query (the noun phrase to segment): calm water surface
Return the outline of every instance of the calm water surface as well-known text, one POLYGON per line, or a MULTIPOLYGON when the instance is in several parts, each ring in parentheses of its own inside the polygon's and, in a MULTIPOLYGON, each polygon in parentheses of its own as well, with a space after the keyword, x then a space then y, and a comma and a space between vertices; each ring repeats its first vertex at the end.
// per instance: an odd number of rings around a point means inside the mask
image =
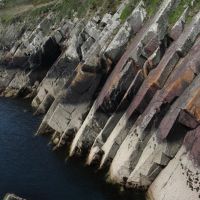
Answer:
POLYGON ((10 192, 26 198, 29 200, 130 200, 141 200, 145 199, 137 195, 134 195, 130 197, 124 196, 120 196, 116 190, 105 184, 104 177, 95 174, 91 169, 85 168, 79 163, 72 161, 64 162, 64 154, 52 152, 48 145, 48 138, 44 137, 35 137, 33 136, 37 129, 42 118, 33 116, 28 102, 25 102, 21 100, 13 100, 0 98, 0 200, 6 192, 10 192))

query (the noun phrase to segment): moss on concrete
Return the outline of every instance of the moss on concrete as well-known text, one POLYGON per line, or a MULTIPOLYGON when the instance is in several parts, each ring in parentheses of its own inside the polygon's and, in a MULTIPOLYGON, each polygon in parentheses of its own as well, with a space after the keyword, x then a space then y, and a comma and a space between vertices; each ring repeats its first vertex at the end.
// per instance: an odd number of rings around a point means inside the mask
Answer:
POLYGON ((159 7, 162 2, 162 0, 144 0, 146 6, 147 14, 150 18, 151 17, 155 14, 159 7))

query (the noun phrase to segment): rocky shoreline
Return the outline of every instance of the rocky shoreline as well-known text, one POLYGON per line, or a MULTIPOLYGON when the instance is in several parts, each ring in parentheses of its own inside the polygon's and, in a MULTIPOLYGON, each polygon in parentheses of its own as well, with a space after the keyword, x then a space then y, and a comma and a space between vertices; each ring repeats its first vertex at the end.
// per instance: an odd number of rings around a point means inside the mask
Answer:
POLYGON ((12 44, 6 49, 0 48, 0 86, 1 96, 12 97, 33 98, 32 105, 35 110, 35 114, 46 114, 36 134, 50 134, 52 147, 55 151, 61 148, 69 148, 69 157, 82 157, 86 159, 86 165, 95 165, 99 170, 104 169, 108 170, 108 181, 129 189, 146 191, 149 199, 154 200, 196 200, 200 198, 200 159, 199 155, 200 111, 200 12, 191 12, 198 2, 186 5, 176 22, 169 26, 169 19, 172 13, 178 11, 180 0, 164 0, 153 16, 149 17, 146 1, 139 1, 128 18, 124 22, 119 18, 128 4, 128 0, 122 3, 114 14, 108 13, 101 17, 97 12, 94 17, 80 19, 76 18, 66 19, 55 23, 53 13, 46 15, 34 30, 20 29, 16 29, 16 33, 10 33, 11 27, 8 27, 8 38, 12 39, 12 44))
POLYGON ((25 200, 27 199, 23 199, 19 197, 14 194, 6 194, 4 198, 2 199, 5 200, 25 200))

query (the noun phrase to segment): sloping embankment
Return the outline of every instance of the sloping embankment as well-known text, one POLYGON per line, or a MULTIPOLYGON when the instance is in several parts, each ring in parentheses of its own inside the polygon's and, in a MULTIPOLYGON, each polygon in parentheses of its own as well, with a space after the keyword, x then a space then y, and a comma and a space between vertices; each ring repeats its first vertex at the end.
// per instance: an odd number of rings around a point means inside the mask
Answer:
POLYGON ((165 0, 159 3, 159 8, 156 13, 150 13, 148 3, 141 1, 135 5, 126 21, 121 19, 130 3, 125 1, 120 5, 115 13, 107 13, 102 16, 97 13, 93 16, 88 18, 77 18, 65 19, 55 24, 54 15, 48 14, 33 31, 24 29, 21 35, 15 38, 16 42, 7 52, 3 51, 1 61, 0 87, 2 96, 13 97, 33 97, 32 105, 35 109, 35 114, 45 113, 45 116, 38 130, 37 134, 51 133, 51 142, 54 149, 69 147, 69 156, 87 156, 86 163, 101 168, 108 169, 109 181, 130 189, 147 190, 149 199, 162 200, 197 200, 200 195, 200 174, 199 141, 200 109, 200 37, 200 13, 193 11, 200 5, 197 1, 184 5, 179 0, 165 0), (179 15, 175 16, 176 11, 179 15))

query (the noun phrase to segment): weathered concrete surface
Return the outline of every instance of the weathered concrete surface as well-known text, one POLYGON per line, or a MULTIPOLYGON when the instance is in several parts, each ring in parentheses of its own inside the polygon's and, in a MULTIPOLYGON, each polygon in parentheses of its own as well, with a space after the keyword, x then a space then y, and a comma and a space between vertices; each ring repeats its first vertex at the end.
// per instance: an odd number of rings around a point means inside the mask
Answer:
POLYGON ((4 96, 16 96, 20 93, 22 94, 23 90, 27 90, 29 89, 31 93, 31 91, 32 85, 33 87, 36 82, 41 82, 42 78, 43 79, 47 72, 49 68, 55 61, 59 56, 61 52, 60 46, 56 43, 55 38, 49 37, 44 43, 41 47, 41 52, 40 50, 36 53, 34 54, 34 58, 30 58, 30 66, 26 67, 25 67, 17 72, 12 80, 9 84, 4 92, 4 96))
POLYGON ((96 162, 100 160, 102 152, 101 148, 104 144, 112 131, 115 127, 118 121, 119 121, 123 114, 124 110, 126 110, 129 104, 129 103, 133 97, 137 92, 144 79, 144 77, 142 71, 143 70, 139 70, 128 89, 116 110, 116 111, 108 120, 106 124, 102 130, 96 138, 91 148, 90 153, 88 157, 87 164, 91 164, 92 162, 96 162))
MULTIPOLYGON (((56 129, 55 123, 52 121, 57 118, 54 116, 59 115, 59 110, 53 111, 57 108, 55 102, 50 109, 53 117, 48 114, 50 122, 45 116, 45 122, 43 119, 43 124, 45 123, 57 132, 60 132, 60 136, 56 135, 57 139, 53 138, 54 141, 58 141, 58 148, 62 142, 64 138, 68 137, 68 134, 72 135, 72 132, 76 133, 76 132, 80 127, 84 120, 84 117, 89 110, 91 101, 92 101, 95 92, 98 87, 100 81, 105 73, 106 74, 109 70, 109 63, 104 63, 106 64, 101 63, 101 57, 106 49, 107 43, 109 44, 109 40, 111 39, 114 32, 120 24, 119 17, 125 5, 126 4, 122 4, 118 11, 112 16, 107 25, 103 30, 98 37, 96 41, 91 47, 88 52, 84 62, 82 66, 82 73, 87 72, 91 72, 96 71, 99 75, 102 67, 102 71, 101 76, 98 77, 94 75, 94 82, 90 81, 91 77, 87 79, 87 83, 89 88, 91 83, 94 86, 92 91, 88 89, 88 93, 84 94, 78 94, 81 96, 74 95, 74 93, 71 87, 67 88, 70 92, 70 98, 76 99, 77 98, 87 103, 83 104, 76 104, 76 108, 74 113, 78 113, 76 117, 71 117, 68 123, 67 122, 61 131, 60 124, 56 124, 60 127, 56 129), (76 122, 78 118, 79 123, 76 122), (97 68, 97 70, 94 69, 97 68)), ((71 109, 71 105, 67 106, 66 103, 64 106, 66 111, 70 114, 71 109)), ((60 117, 60 123, 65 124, 65 118, 61 119, 60 117)), ((79 85, 81 91, 81 79, 78 77, 80 83, 79 85)), ((44 130, 44 128, 40 128, 39 131, 44 130)), ((58 103, 59 101, 57 98, 56 102, 58 103)), ((66 97, 59 97, 63 99, 66 97)), ((65 101, 67 102, 68 96, 65 101)), ((83 83, 84 85, 84 81, 82 79, 83 83)), ((73 79, 76 80, 76 77, 73 79)), ((75 94, 77 94, 76 90, 75 94)), ((116 38, 113 39, 116 40, 116 38)), ((62 104, 62 102, 59 103, 62 104)))
MULTIPOLYGON (((60 99, 59 103, 51 117, 47 125, 57 132, 61 133, 58 138, 59 140, 58 146, 59 147, 62 140, 64 136, 65 139, 74 137, 74 135, 80 127, 92 103, 91 103, 94 98, 94 94, 97 89, 101 79, 104 73, 97 68, 96 70, 87 72, 88 71, 84 71, 84 68, 80 68, 77 74, 74 79, 70 85, 66 90, 64 95, 62 95, 62 100, 60 99)), ((55 140, 55 138, 52 139, 55 140)))
MULTIPOLYGON (((135 123, 131 130, 130 130, 129 134, 122 144, 120 148, 111 165, 110 172, 111 179, 115 181, 122 182, 123 178, 128 178, 131 172, 135 167, 137 163, 140 156, 143 161, 145 160, 141 154, 147 142, 151 136, 156 140, 156 130, 159 126, 161 120, 167 111, 170 104, 176 98, 181 95, 186 88, 191 84, 193 80, 200 71, 200 58, 199 60, 200 37, 193 47, 185 58, 180 61, 162 89, 157 92, 145 110, 135 123)), ((158 142, 154 141, 154 143, 150 146, 153 146, 158 142)), ((146 169, 151 166, 146 165, 146 169)), ((161 154, 162 151, 159 150, 161 154)))
POLYGON ((86 163, 102 168, 111 165, 107 174, 110 182, 121 184, 124 188, 142 190, 149 189, 152 198, 156 200, 165 199, 195 199, 199 193, 199 168, 200 164, 199 151, 200 101, 200 12, 187 25, 188 17, 188 8, 186 7, 180 18, 169 31, 167 19, 180 0, 163 0, 156 15, 145 21, 147 17, 145 3, 141 0, 136 6, 124 24, 121 23, 120 16, 128 2, 124 0, 115 14, 108 13, 101 17, 97 15, 88 19, 79 19, 63 20, 55 25, 50 14, 33 31, 23 30, 20 36, 10 50, 6 49, 3 53, 0 45, 1 66, 0 71, 0 93, 5 96, 12 96, 35 97, 31 104, 36 110, 35 114, 46 113, 37 134, 51 133, 51 143, 54 149, 67 146, 70 156, 79 155, 89 152, 86 163), (188 194, 173 190, 177 182, 188 194), (185 183, 185 173, 188 178, 185 183))
POLYGON ((166 32, 166 17, 173 6, 174 1, 164 1, 162 5, 158 14, 147 23, 138 33, 130 45, 125 53, 121 58, 110 75, 105 84, 86 119, 77 134, 72 144, 71 148, 70 155, 72 155, 78 151, 80 152, 81 150, 90 148, 96 137, 103 128, 106 122, 114 111, 115 111, 119 103, 123 97, 126 91, 130 85, 138 70, 138 68, 142 68, 144 61, 142 57, 142 49, 156 34, 161 41, 164 37, 166 32), (98 129, 94 130, 88 127, 93 127, 93 123, 97 125, 98 129))
POLYGON ((200 81, 200 75, 198 75, 184 93, 177 99, 163 119, 158 129, 157 135, 160 139, 164 139, 168 136, 176 121, 178 121, 182 124, 190 128, 194 128, 198 125, 200 120, 199 109, 199 102, 200 84, 199 79, 200 81), (190 116, 191 117, 186 119, 190 119, 189 123, 188 121, 180 120, 179 115, 180 117, 182 112, 184 112, 190 116))
MULTIPOLYGON (((119 25, 119 17, 125 5, 124 3, 122 7, 121 6, 115 15, 110 18, 107 25, 103 30, 103 31, 98 34, 94 34, 96 35, 96 40, 89 50, 87 54, 85 54, 84 63, 85 67, 87 67, 89 71, 89 65, 90 67, 91 68, 97 66, 100 64, 101 55, 105 55, 108 59, 109 60, 117 61, 118 57, 123 53, 123 49, 121 49, 121 47, 127 44, 129 40, 131 31, 132 32, 133 31, 137 32, 136 27, 131 24, 131 20, 138 18, 138 12, 140 13, 142 22, 144 19, 145 15, 143 7, 143 2, 141 2, 130 17, 129 16, 130 23, 126 22, 124 26, 120 29, 117 35, 112 39, 112 35, 119 25), (120 38, 120 33, 124 27, 129 29, 127 30, 129 34, 126 38, 120 38), (118 48, 121 52, 115 53, 118 48), (111 52, 115 52, 111 57, 109 56, 113 53, 111 52), (107 48, 107 43, 109 44, 107 48), (110 44, 110 40, 112 41, 110 44), (132 29, 135 28, 135 30, 132 29)), ((60 138, 66 137, 67 133, 73 129, 73 130, 77 130, 79 129, 78 124, 75 119, 74 117, 70 120, 75 122, 70 122, 69 127, 67 122, 64 129, 59 131, 61 134, 60 138), (76 124, 76 127, 71 127, 70 124, 76 124)), ((46 123, 52 128, 57 131, 57 129, 53 124, 53 127, 51 127, 54 117, 52 117, 48 114, 47 114, 45 118, 46 123), (51 117, 51 122, 49 124, 48 122, 47 115, 51 117)), ((84 116, 84 114, 88 112, 89 107, 87 106, 86 105, 84 110, 82 106, 78 111, 80 115, 84 116)), ((95 29, 91 28, 91 23, 90 23, 86 26, 85 32, 87 31, 91 35, 94 30, 95 29)), ((55 110, 56 109, 55 102, 50 109, 51 110, 55 110)), ((97 87, 99 82, 97 78, 96 83, 92 83, 97 87)), ((109 70, 109 66, 101 66, 103 67, 107 67, 108 69, 105 68, 105 72, 109 70)), ((39 131, 44 130, 44 128, 40 128, 39 131)), ((91 101, 92 99, 93 93, 92 95, 91 93, 91 101)), ((51 111, 51 113, 56 114, 56 113, 51 111)), ((80 119, 83 121, 84 119, 85 118, 80 119)), ((87 104, 90 105, 89 101, 87 104)), ((58 114, 59 113, 58 109, 57 112, 58 114)), ((109 65, 109 63, 107 64, 105 65, 109 65)), ((60 123, 64 123, 64 120, 63 122, 60 123)), ((60 121, 62 121, 61 118, 60 121)), ((103 18, 102 21, 104 20, 103 18)))
POLYGON ((125 50, 126 47, 128 42, 132 35, 135 35, 141 28, 145 19, 147 14, 145 8, 144 2, 142 1, 141 0, 137 7, 133 10, 132 14, 130 15, 125 23, 120 29, 112 41, 107 48, 105 52, 106 56, 110 58, 110 59, 114 61, 119 60, 125 50))
POLYGON ((191 200, 195 200, 199 199, 200 192, 199 188, 200 182, 199 183, 200 178, 199 163, 199 135, 200 131, 199 127, 193 131, 187 133, 187 135, 185 139, 184 144, 175 157, 159 175, 150 187, 148 193, 149 199, 156 200, 161 200, 159 199, 167 200, 178 199, 186 200, 190 199, 191 200), (176 189, 180 187, 182 189, 176 189))
MULTIPOLYGON (((1 69, 2 75, 0 80, 0 84, 1 92, 5 90, 5 89, 18 71, 23 70, 24 65, 27 61, 28 58, 24 52, 20 54, 18 53, 17 55, 17 51, 20 52, 21 48, 26 49, 30 44, 33 40, 34 38, 38 38, 42 33, 42 31, 39 31, 40 24, 35 30, 31 31, 26 31, 24 30, 20 36, 15 32, 20 28, 14 27, 18 25, 13 25, 8 28, 4 34, 3 30, 2 40, 8 40, 12 39, 16 42, 14 44, 13 41, 7 41, 7 45, 2 42, 2 45, 9 46, 10 46, 11 50, 6 49, 6 50, 1 58, 1 69), (16 30, 13 29, 15 28, 16 30), (22 38, 19 37, 21 36, 22 38)), ((47 20, 49 19, 47 16, 47 20)), ((41 25, 43 22, 42 20, 41 25)), ((44 21, 46 20, 45 18, 44 21)))
MULTIPOLYGON (((198 75, 191 84, 177 100, 172 106, 168 113, 163 119, 164 121, 169 118, 169 112, 172 120, 175 120, 173 125, 167 123, 166 129, 168 129, 168 124, 171 128, 170 133, 161 142, 159 135, 160 128, 159 126, 158 131, 152 138, 149 142, 140 158, 138 163, 128 179, 127 184, 132 187, 140 187, 142 186, 147 188, 156 177, 162 169, 163 167, 167 165, 170 159, 174 157, 182 143, 182 140, 187 130, 186 126, 190 125, 192 123, 184 123, 182 127, 178 124, 180 119, 173 118, 175 111, 179 110, 179 117, 182 109, 184 112, 188 112, 191 118, 191 120, 196 122, 196 127, 199 125, 199 119, 198 114, 199 110, 199 81, 200 76, 198 75), (177 134, 177 130, 181 132, 181 134, 177 134), (191 108, 193 108, 192 111, 193 111, 191 115, 191 108), (158 140, 154 138, 157 136, 158 140)), ((185 144, 188 144, 188 148, 190 148, 189 138, 187 136, 185 144)), ((196 162, 198 163, 198 158, 195 158, 196 162)), ((190 126, 188 128, 195 128, 190 126)), ((161 126, 163 125, 161 121, 161 126)))
MULTIPOLYGON (((45 97, 48 93, 49 94, 54 98, 52 99, 56 99, 49 110, 48 111, 38 131, 40 134, 45 132, 46 126, 46 125, 51 117, 57 106, 63 93, 65 93, 65 91, 70 85, 76 74, 76 69, 78 64, 81 60, 80 52, 78 51, 84 43, 82 41, 80 44, 80 37, 84 36, 85 38, 87 34, 83 34, 84 30, 84 23, 81 22, 76 25, 74 29, 71 33, 71 37, 67 43, 68 47, 64 54, 60 60, 49 72, 44 80, 40 89, 37 96, 33 102, 34 106, 35 105, 37 101, 42 102, 38 109, 40 112, 41 108, 45 111, 49 108, 44 108, 43 104, 45 103, 45 97), (74 55, 73 57, 71 56, 74 55)), ((86 24, 86 28, 88 29, 88 26, 86 24)), ((92 29, 94 28, 93 26, 92 29)), ((98 79, 97 82, 98 84, 98 79)))
POLYGON ((21 39, 19 39, 10 51, 5 57, 5 66, 6 64, 5 71, 8 73, 2 81, 5 84, 0 87, 5 90, 3 94, 5 96, 17 96, 18 94, 22 95, 22 92, 26 94, 35 90, 35 84, 41 81, 45 77, 46 73, 51 66, 60 54, 61 50, 60 49, 60 44, 62 41, 63 36, 58 37, 59 29, 54 31, 50 28, 53 26, 53 16, 48 15, 37 27, 33 32, 25 32, 21 39))
MULTIPOLYGON (((98 44, 98 41, 102 38, 104 34, 100 34, 98 29, 102 28, 97 26, 93 21, 89 21, 85 26, 83 22, 78 23, 75 27, 70 34, 69 39, 66 45, 67 49, 64 53, 60 60, 49 72, 43 82, 40 90, 38 93, 38 95, 33 102, 33 106, 34 104, 37 108, 37 101, 42 101, 46 95, 43 91, 45 90, 46 91, 55 98, 57 97, 63 88, 67 88, 70 84, 73 79, 74 75, 74 71, 79 63, 80 63, 84 56, 85 58, 92 54, 90 52, 93 45, 97 48, 98 44), (95 35, 96 40, 95 42, 90 45, 92 46, 87 46, 88 50, 86 54, 85 49, 85 43, 88 43, 88 39, 93 37, 89 36, 92 35, 92 31, 98 32, 99 34, 95 35), (81 51, 78 51, 82 48, 84 48, 84 55, 81 55, 81 51)), ((51 111, 46 116, 44 121, 48 121, 51 116, 52 112, 54 111, 53 107, 51 107, 51 111)), ((95 58, 95 55, 92 55, 93 58, 95 58)), ((41 105, 42 106, 43 102, 41 105)))
POLYGON ((57 98, 56 97, 62 89, 72 76, 74 72, 75 69, 80 61, 80 59, 79 55, 77 51, 81 44, 79 38, 81 32, 82 32, 85 25, 84 22, 80 21, 79 23, 75 25, 71 23, 68 25, 68 29, 72 29, 73 30, 67 32, 66 34, 66 38, 67 38, 64 44, 64 49, 62 53, 62 54, 58 60, 51 68, 48 72, 46 76, 41 83, 36 96, 33 100, 32 105, 37 109, 37 113, 44 112, 48 110, 49 106, 45 108, 44 104, 46 103, 45 99, 47 95, 51 95, 53 98, 57 98))
MULTIPOLYGON (((164 56, 158 66, 153 70, 150 73, 143 83, 135 97, 133 99, 129 107, 118 123, 103 147, 104 155, 101 162, 101 167, 109 162, 113 159, 119 147, 123 149, 120 155, 129 155, 124 150, 128 148, 131 140, 127 138, 124 144, 120 147, 120 146, 126 137, 132 125, 136 120, 139 115, 144 111, 155 94, 157 90, 163 87, 168 77, 173 70, 180 58, 179 54, 185 54, 194 42, 200 31, 200 12, 193 20, 191 23, 181 35, 179 39, 171 45, 169 49, 166 52, 164 56)), ((134 131, 139 134, 144 131, 148 124, 146 122, 144 127, 144 124, 140 127, 137 126, 133 127, 131 133, 134 133, 134 131), (136 130, 140 128, 142 130, 136 130)), ((144 121, 148 122, 148 116, 145 116, 146 120, 142 119, 144 121)))
POLYGON ((147 144, 137 164, 134 169, 129 176, 127 181, 126 186, 130 188, 134 188, 146 190, 150 186, 157 176, 161 171, 169 162, 175 155, 179 149, 182 143, 182 138, 180 137, 174 138, 171 140, 166 140, 161 142, 157 141, 157 140, 154 134, 147 144))

